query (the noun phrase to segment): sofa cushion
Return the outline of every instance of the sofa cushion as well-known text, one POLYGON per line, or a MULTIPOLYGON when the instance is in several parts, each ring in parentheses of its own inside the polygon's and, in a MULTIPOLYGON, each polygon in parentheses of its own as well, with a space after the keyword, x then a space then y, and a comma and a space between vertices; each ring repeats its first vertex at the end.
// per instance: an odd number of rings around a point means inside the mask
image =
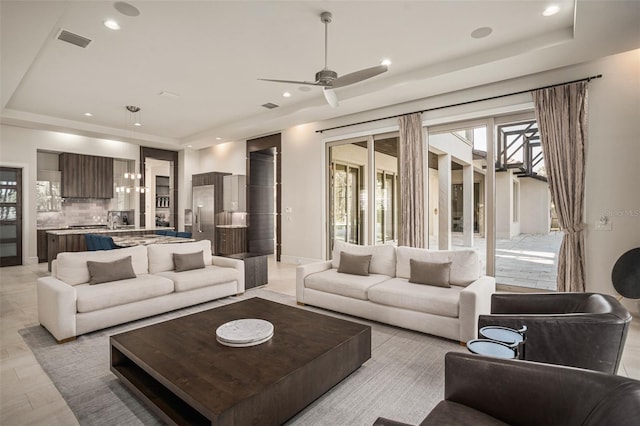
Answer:
POLYGON ((372 255, 356 255, 344 252, 340 252, 340 264, 338 268, 338 273, 344 273, 356 275, 367 276, 369 275, 369 272, 372 255))
POLYGON ((176 272, 180 272, 192 270, 197 269, 204 269, 205 267, 203 254, 203 250, 193 253, 182 254, 178 253, 173 253, 173 258, 176 272))
POLYGON ((172 281, 165 278, 147 274, 143 274, 131 279, 110 282, 99 285, 80 284, 76 286, 77 304, 77 311, 81 313, 86 312, 91 312, 107 308, 148 299, 172 293, 174 289, 174 285, 172 281))
POLYGON ((451 262, 424 262, 414 259, 410 259, 410 275, 409 282, 411 283, 429 285, 448 288, 451 285, 449 284, 450 276, 451 262))
POLYGON ((234 268, 215 266, 207 266, 203 269, 197 269, 181 272, 172 271, 160 272, 156 275, 172 280, 176 292, 186 291, 209 286, 235 281, 239 279, 239 271, 234 268))
POLYGON ((174 270, 173 253, 185 254, 197 252, 203 250, 203 259, 205 265, 212 265, 211 241, 207 240, 200 241, 183 243, 161 244, 150 244, 147 248, 149 259, 149 273, 154 274, 161 272, 170 271, 174 270))
POLYGON ((445 250, 432 250, 402 246, 397 248, 397 264, 395 277, 410 279, 410 259, 415 259, 420 261, 435 262, 451 262, 450 280, 450 284, 461 286, 466 286, 477 280, 480 276, 481 272, 481 265, 477 254, 473 249, 453 250, 449 251, 445 250))
POLYGON ((347 253, 358 255, 372 255, 369 273, 376 274, 386 275, 391 277, 395 276, 396 270, 396 250, 394 246, 387 244, 383 245, 365 246, 358 245, 334 240, 332 267, 337 269, 340 264, 340 253, 343 251, 347 253))
POLYGON ((56 258, 55 277, 69 285, 76 285, 90 282, 90 276, 87 261, 109 262, 117 260, 127 256, 131 256, 133 268, 136 275, 148 274, 148 265, 147 248, 144 246, 135 246, 133 247, 111 250, 79 252, 67 252, 59 253, 56 258))
POLYGON ((426 426, 460 425, 489 426, 499 426, 507 424, 484 413, 456 402, 444 400, 437 405, 420 424, 420 426, 426 426))
POLYGON ((409 283, 407 279, 397 278, 393 278, 369 288, 368 293, 369 300, 384 305, 442 316, 457 318, 459 315, 459 301, 460 293, 464 288, 460 286, 453 286, 446 288, 417 284, 409 283))
POLYGON ((336 269, 332 268, 327 270, 309 275, 304 279, 305 287, 312 289, 363 300, 368 300, 368 290, 375 285, 390 279, 389 275, 371 274, 368 276, 363 276, 339 273, 336 269))
POLYGON ((89 284, 93 285, 108 282, 134 278, 136 277, 130 255, 125 257, 111 262, 106 262, 86 261, 90 276, 89 284))

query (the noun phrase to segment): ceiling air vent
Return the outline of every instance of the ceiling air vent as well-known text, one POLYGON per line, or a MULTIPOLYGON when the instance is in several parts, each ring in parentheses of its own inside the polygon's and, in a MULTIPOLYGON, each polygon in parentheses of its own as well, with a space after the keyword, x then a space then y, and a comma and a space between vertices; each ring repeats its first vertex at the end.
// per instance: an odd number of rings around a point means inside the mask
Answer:
POLYGON ((280 106, 273 103, 269 102, 262 105, 261 106, 268 109, 273 109, 278 107, 280 106))
POLYGON ((57 38, 59 40, 64 41, 82 48, 86 48, 92 40, 65 30, 61 30, 57 38))

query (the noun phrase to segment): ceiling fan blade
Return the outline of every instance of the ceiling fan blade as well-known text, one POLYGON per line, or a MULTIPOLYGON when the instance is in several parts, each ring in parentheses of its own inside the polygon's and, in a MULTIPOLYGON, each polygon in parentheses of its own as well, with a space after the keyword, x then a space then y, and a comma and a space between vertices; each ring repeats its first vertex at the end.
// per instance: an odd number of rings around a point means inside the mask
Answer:
POLYGON ((333 108, 339 107, 338 106, 338 101, 337 96, 334 90, 330 88, 326 87, 323 89, 323 93, 328 104, 333 108))
POLYGON ((387 71, 389 67, 386 65, 379 65, 377 66, 361 70, 339 77, 331 82, 330 86, 334 88, 343 87, 349 85, 371 78, 387 71))
POLYGON ((300 81, 285 80, 269 79, 258 78, 258 80, 271 82, 284 83, 293 84, 306 85, 321 86, 325 86, 325 84, 321 83, 312 82, 300 81))

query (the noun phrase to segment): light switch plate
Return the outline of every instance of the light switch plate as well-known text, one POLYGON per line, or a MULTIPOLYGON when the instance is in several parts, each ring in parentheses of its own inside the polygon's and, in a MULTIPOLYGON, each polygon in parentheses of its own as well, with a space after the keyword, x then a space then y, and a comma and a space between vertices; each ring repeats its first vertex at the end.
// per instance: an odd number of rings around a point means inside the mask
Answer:
POLYGON ((595 230, 598 231, 611 231, 612 229, 612 224, 610 220, 605 223, 603 223, 600 221, 596 221, 595 224, 595 230))

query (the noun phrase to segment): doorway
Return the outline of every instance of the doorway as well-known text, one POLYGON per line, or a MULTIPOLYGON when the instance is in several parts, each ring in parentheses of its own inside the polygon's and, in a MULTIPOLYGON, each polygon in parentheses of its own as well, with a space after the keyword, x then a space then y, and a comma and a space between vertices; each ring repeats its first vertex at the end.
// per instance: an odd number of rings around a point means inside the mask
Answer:
POLYGON ((141 186, 149 189, 140 195, 140 226, 149 227, 156 227, 156 212, 162 211, 162 217, 166 219, 159 222, 167 223, 177 231, 178 223, 178 209, 177 202, 179 193, 178 186, 178 152, 174 151, 145 147, 141 147, 141 172, 143 179, 141 186), (159 172, 152 176, 164 176, 159 180, 151 178, 151 174, 147 174, 147 168, 152 168, 156 165, 162 165, 163 172, 159 172), (156 193, 160 190, 160 194, 156 193))
POLYGON ((22 264, 22 169, 18 168, 0 167, 0 266, 13 266, 22 264))
POLYGON ((276 134, 247 141, 247 208, 248 215, 247 220, 248 229, 247 234, 249 252, 268 254, 275 254, 276 261, 280 261, 282 249, 281 244, 281 196, 282 192, 281 185, 281 134, 276 134))

